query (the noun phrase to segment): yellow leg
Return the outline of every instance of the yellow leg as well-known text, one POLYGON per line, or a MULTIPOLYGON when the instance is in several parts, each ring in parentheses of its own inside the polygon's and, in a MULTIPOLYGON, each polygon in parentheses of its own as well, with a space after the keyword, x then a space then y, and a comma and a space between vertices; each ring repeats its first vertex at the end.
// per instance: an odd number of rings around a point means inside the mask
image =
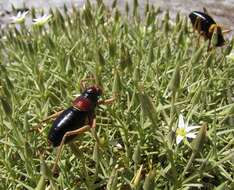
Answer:
POLYGON ((234 30, 230 29, 228 30, 226 30, 222 31, 222 34, 225 34, 230 32, 234 30))
POLYGON ((60 110, 62 111, 59 111, 47 117, 40 122, 41 123, 45 122, 51 119, 58 117, 64 110, 60 110))
POLYGON ((201 31, 201 25, 200 18, 196 18, 196 20, 194 26, 194 30, 195 28, 198 32, 198 35, 197 46, 199 46, 200 40, 201 34, 202 36, 201 31))
POLYGON ((211 49, 210 47, 211 45, 211 40, 209 39, 208 47, 207 51, 208 53, 211 49))
POLYGON ((53 166, 52 171, 54 174, 57 166, 57 164, 58 162, 61 154, 64 143, 67 137, 73 135, 77 135, 83 133, 87 131, 92 127, 88 125, 89 126, 85 126, 76 130, 70 131, 65 133, 65 135, 64 135, 59 147, 57 153, 54 165, 53 166))
POLYGON ((86 87, 85 83, 90 80, 95 80, 95 77, 87 77, 89 78, 82 79, 80 82, 81 89, 84 90, 86 87))
POLYGON ((113 96, 113 97, 106 100, 102 100, 98 101, 98 105, 105 104, 110 104, 114 102, 116 98, 116 96, 113 96))
POLYGON ((60 110, 62 111, 59 111, 47 117, 41 121, 40 121, 38 125, 32 129, 29 130, 29 132, 36 131, 34 130, 41 132, 40 128, 41 128, 43 123, 46 122, 51 119, 58 117, 64 110, 60 110))
POLYGON ((205 14, 209 15, 209 14, 206 8, 204 7, 203 6, 203 10, 205 14))
POLYGON ((196 19, 196 20, 194 24, 194 27, 198 32, 200 35, 201 27, 201 21, 199 17, 197 18, 196 19))

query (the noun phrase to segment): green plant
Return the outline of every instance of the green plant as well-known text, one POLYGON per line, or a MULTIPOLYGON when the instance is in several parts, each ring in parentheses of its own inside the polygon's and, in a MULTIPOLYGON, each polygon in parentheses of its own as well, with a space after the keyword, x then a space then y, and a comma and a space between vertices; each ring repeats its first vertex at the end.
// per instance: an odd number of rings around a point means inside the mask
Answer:
MULTIPOLYGON (((0 113, 0 189, 46 189, 105 189, 164 189, 221 188, 232 189, 234 185, 233 172, 234 143, 233 132, 233 83, 234 61, 226 59, 226 55, 230 53, 225 47, 206 52, 207 43, 203 41, 199 44, 196 43, 196 37, 185 17, 177 16, 176 22, 172 23, 168 11, 162 20, 157 16, 160 11, 147 4, 144 18, 140 18, 140 13, 137 8, 138 4, 135 0, 132 14, 126 4, 127 14, 122 15, 113 2, 113 9, 108 8, 99 0, 96 5, 92 5, 87 1, 85 8, 81 10, 73 7, 71 13, 65 5, 63 11, 56 9, 50 9, 51 20, 43 26, 34 27, 28 26, 22 23, 16 26, 12 26, 1 32, 0 71, 0 96, 1 100, 0 113), (55 178, 50 172, 56 153, 47 143, 47 138, 49 123, 44 124, 39 131, 33 130, 41 120, 55 111, 69 106, 75 95, 80 92, 79 81, 91 75, 95 75, 99 82, 104 88, 104 97, 110 97, 113 92, 118 92, 118 98, 113 105, 100 107, 97 112, 97 131, 102 147, 98 148, 94 138, 88 133, 79 136, 75 142, 65 146, 59 164, 59 177, 55 178), (181 112, 189 121, 200 125, 207 123, 207 131, 202 142, 196 139, 196 154, 191 164, 187 164, 194 151, 194 145, 188 140, 178 145, 175 142, 178 119, 181 112)), ((33 18, 37 12, 33 8, 30 12, 33 18)))

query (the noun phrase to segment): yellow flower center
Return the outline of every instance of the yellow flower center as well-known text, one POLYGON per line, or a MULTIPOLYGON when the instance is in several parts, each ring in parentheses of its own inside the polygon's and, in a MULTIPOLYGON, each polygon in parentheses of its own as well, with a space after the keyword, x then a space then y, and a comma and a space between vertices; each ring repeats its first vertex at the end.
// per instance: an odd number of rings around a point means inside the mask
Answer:
POLYGON ((186 131, 185 128, 178 128, 176 131, 177 137, 179 135, 183 137, 187 136, 186 135, 186 131))

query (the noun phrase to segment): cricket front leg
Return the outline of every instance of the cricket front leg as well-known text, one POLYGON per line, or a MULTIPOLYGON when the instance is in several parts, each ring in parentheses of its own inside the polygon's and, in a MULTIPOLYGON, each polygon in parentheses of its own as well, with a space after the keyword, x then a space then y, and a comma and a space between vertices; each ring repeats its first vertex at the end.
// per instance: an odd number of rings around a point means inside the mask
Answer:
POLYGON ((98 105, 104 104, 104 105, 108 104, 112 104, 116 99, 116 95, 114 95, 114 96, 108 99, 104 100, 102 100, 98 101, 98 105))
POLYGON ((95 77, 88 77, 86 78, 81 80, 80 82, 80 86, 82 90, 86 89, 86 83, 85 85, 86 82, 91 80, 95 80, 95 77))
POLYGON ((232 29, 228 29, 223 31, 222 30, 222 34, 226 34, 232 32, 234 30, 232 29))

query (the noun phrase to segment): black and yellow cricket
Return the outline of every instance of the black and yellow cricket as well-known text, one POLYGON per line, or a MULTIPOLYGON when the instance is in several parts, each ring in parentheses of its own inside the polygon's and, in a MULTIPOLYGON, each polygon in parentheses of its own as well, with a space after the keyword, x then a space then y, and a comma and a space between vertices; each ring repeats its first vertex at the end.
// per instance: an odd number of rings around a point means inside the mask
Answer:
POLYGON ((224 37, 223 36, 222 27, 216 23, 212 17, 207 13, 206 9, 204 9, 204 12, 194 11, 189 14, 189 17, 193 26, 194 29, 198 31, 199 35, 199 37, 202 36, 206 39, 204 40, 209 40, 208 50, 210 47, 210 45, 213 34, 216 29, 217 35, 217 41, 215 45, 217 47, 223 46, 225 43, 224 37))

